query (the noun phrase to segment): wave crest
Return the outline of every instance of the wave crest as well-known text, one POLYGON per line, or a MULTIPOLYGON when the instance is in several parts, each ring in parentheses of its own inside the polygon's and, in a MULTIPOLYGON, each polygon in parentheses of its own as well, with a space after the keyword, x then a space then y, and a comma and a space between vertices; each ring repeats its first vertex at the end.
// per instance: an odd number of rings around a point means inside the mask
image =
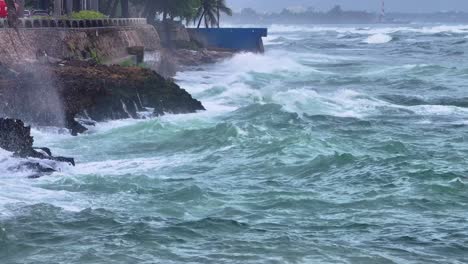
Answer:
POLYGON ((393 37, 389 35, 380 33, 379 34, 375 34, 368 37, 364 42, 368 44, 384 44, 389 42, 393 40, 393 37))

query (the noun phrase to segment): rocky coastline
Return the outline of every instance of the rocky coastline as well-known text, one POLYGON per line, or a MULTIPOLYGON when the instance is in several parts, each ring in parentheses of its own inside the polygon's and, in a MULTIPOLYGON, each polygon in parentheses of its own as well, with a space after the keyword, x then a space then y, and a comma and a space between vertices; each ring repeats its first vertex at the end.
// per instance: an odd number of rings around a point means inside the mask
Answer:
POLYGON ((211 51, 195 45, 187 36, 185 28, 180 28, 173 39, 160 43, 158 34, 155 29, 147 26, 142 28, 102 29, 95 35, 83 30, 74 32, 60 31, 60 37, 51 37, 61 49, 55 50, 48 46, 39 32, 24 30, 16 35, 10 30, 3 32, 11 35, 13 40, 19 37, 28 41, 20 43, 5 43, 0 56, 0 148, 15 157, 25 160, 11 170, 29 169, 35 172, 30 176, 34 178, 52 173, 57 170, 49 162, 76 165, 72 158, 54 157, 48 148, 34 148, 29 125, 40 127, 55 127, 67 129, 74 136, 84 133, 97 122, 130 118, 136 119, 160 116, 166 114, 185 114, 205 110, 201 102, 195 99, 171 79, 177 72, 188 68, 213 63, 231 57, 234 53, 221 51, 211 51), (158 54, 156 60, 147 62, 146 67, 136 66, 107 65, 102 59, 125 57, 123 51, 139 45, 149 53, 158 54), (35 51, 35 58, 32 54, 34 42, 39 39, 40 48, 35 51), (12 56, 7 50, 14 51, 12 56), (49 161, 45 165, 40 161, 49 161), (125 38, 119 32, 124 32, 125 38))
POLYGON ((54 157, 48 148, 33 148, 33 139, 30 134, 31 126, 25 126, 23 122, 36 126, 50 126, 68 129, 72 135, 78 135, 87 131, 87 127, 97 122, 120 119, 131 118, 135 119, 160 116, 166 114, 184 114, 205 110, 201 102, 195 99, 187 92, 172 81, 161 76, 153 70, 140 67, 125 67, 117 65, 105 65, 84 61, 62 61, 53 63, 37 61, 33 63, 19 63, 8 66, 0 64, 0 112, 4 118, 0 118, 0 148, 12 153, 13 157, 25 160, 9 169, 10 171, 27 170, 34 171, 29 177, 35 178, 50 174, 56 171, 55 166, 49 163, 66 163, 75 166, 75 162, 72 158, 54 157), (50 161, 44 164, 41 160, 50 161))
POLYGON ((166 113, 177 114, 191 113, 205 109, 201 103, 172 81, 164 78, 153 70, 137 67, 125 67, 117 65, 107 66, 85 61, 65 61, 57 63, 40 63, 18 64, 12 67, 0 67, 0 112, 9 117, 17 118, 34 125, 41 126, 50 126, 66 128, 74 135, 85 132, 87 128, 76 119, 88 119, 97 122, 128 118, 139 118, 139 112, 149 112, 154 116, 160 116, 166 113))

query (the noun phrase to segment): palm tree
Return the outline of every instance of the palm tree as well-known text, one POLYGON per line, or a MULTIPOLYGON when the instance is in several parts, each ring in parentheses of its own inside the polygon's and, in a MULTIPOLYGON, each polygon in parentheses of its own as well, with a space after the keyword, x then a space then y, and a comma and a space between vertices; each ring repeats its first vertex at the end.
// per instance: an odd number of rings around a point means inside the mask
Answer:
POLYGON ((110 17, 116 17, 118 13, 118 9, 120 6, 121 16, 122 18, 126 18, 130 17, 130 12, 129 8, 130 2, 129 0, 106 0, 101 2, 103 7, 102 9, 103 13, 104 13, 110 17))
POLYGON ((217 0, 217 25, 219 29, 220 27, 220 11, 221 11, 226 14, 230 16, 232 16, 232 11, 227 5, 225 0, 217 0))
POLYGON ((121 5, 122 17, 124 18, 128 18, 130 17, 129 6, 129 0, 121 0, 121 5))
POLYGON ((188 21, 192 21, 200 5, 200 0, 131 0, 132 4, 136 5, 143 8, 145 16, 147 17, 149 23, 153 23, 156 15, 159 14, 164 22, 178 18, 182 21, 184 20, 188 21))
POLYGON ((232 15, 232 11, 227 5, 225 0, 202 0, 199 8, 197 12, 196 18, 199 18, 199 20, 197 28, 200 28, 201 24, 204 19, 205 23, 205 27, 207 28, 210 26, 219 26, 220 14, 222 12, 228 15, 232 15))
POLYGON ((73 0, 72 3, 72 10, 75 12, 79 12, 81 9, 81 1, 79 0, 73 0))
POLYGON ((15 0, 6 0, 6 2, 8 10, 8 22, 10 26, 16 27, 18 23, 18 17, 15 2, 15 0))

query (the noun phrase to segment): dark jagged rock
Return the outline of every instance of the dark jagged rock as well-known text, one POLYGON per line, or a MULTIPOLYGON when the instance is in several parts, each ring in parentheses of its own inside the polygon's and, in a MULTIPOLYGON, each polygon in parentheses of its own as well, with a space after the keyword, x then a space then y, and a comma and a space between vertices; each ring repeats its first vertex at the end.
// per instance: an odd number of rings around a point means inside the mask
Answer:
POLYGON ((21 157, 25 157, 29 156, 30 152, 35 150, 32 148, 33 144, 33 137, 30 136, 30 127, 25 127, 23 122, 19 120, 10 119, 6 119, 0 118, 0 148, 12 152, 21 157))
MULTIPOLYGON (((74 166, 75 162, 73 158, 61 157, 54 157, 48 148, 33 148, 34 139, 30 134, 31 128, 27 126, 20 120, 0 118, 0 148, 13 153, 15 157, 24 158, 31 158, 55 161, 58 162, 64 162, 74 166)), ((24 166, 33 168, 40 172, 50 172, 50 168, 42 167, 39 163, 33 162, 29 162, 24 166)))
POLYGON ((48 167, 45 166, 40 163, 34 162, 23 162, 16 168, 11 168, 9 169, 16 170, 22 170, 26 169, 34 172, 30 175, 27 177, 33 179, 39 178, 43 176, 52 174, 52 173, 56 172, 55 169, 48 167))
POLYGON ((0 113, 13 117, 18 118, 37 125, 65 127, 71 130, 73 134, 83 133, 87 129, 74 119, 78 116, 89 118, 95 121, 100 121, 127 118, 138 118, 138 112, 152 109, 155 116, 171 113, 176 114, 191 113, 204 109, 203 105, 184 90, 171 81, 164 78, 152 70, 136 67, 108 66, 79 61, 71 61, 60 64, 42 64, 16 65, 13 70, 0 68, 0 113))

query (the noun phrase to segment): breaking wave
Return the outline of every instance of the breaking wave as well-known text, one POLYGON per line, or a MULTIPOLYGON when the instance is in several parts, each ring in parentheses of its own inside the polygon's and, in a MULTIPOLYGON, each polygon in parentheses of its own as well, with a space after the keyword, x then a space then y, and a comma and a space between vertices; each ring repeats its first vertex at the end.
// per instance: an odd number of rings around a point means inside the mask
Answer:
POLYGON ((382 44, 390 42, 393 38, 389 35, 380 33, 378 34, 372 35, 367 38, 367 39, 363 41, 368 44, 382 44))
POLYGON ((413 26, 377 27, 350 27, 346 26, 340 27, 331 26, 301 25, 274 25, 270 27, 269 32, 273 34, 286 33, 311 32, 333 32, 343 34, 363 34, 367 35, 382 34, 390 34, 399 32, 402 33, 435 34, 445 33, 464 34, 468 34, 468 25, 456 25, 420 26, 415 25, 413 26))

